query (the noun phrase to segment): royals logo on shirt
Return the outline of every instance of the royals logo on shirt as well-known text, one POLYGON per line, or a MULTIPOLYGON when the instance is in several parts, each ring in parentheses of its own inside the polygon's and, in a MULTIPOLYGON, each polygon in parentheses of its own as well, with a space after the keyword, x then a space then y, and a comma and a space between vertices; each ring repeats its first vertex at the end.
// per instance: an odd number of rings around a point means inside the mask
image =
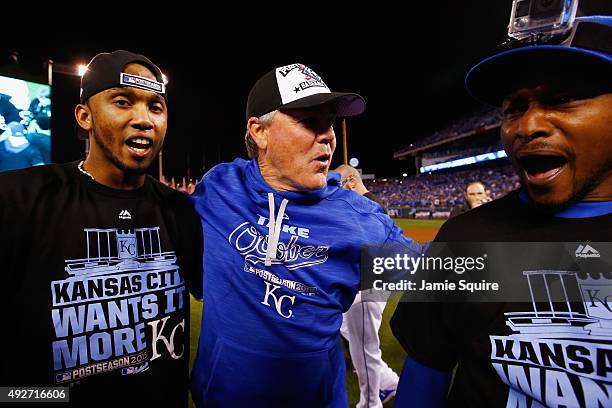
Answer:
MULTIPOLYGON (((88 228, 84 230, 86 250, 85 258, 66 260, 65 267, 68 278, 51 282, 51 296, 52 304, 51 317, 54 329, 54 339, 51 344, 55 383, 65 383, 121 369, 123 375, 134 375, 146 371, 154 360, 161 358, 177 360, 183 357, 185 350, 185 321, 183 317, 185 285, 180 274, 175 252, 163 250, 159 227, 128 230, 88 228)), ((129 215, 126 209, 120 214, 129 215)))
MULTIPOLYGON (((531 407, 554 406, 579 407, 611 407, 612 386, 612 282, 599 274, 587 274, 568 271, 525 271, 525 279, 537 279, 545 282, 543 294, 535 293, 530 284, 533 309, 528 312, 505 312, 506 323, 514 333, 509 336, 490 336, 492 350, 491 359, 494 369, 509 389, 507 407, 531 407), (578 290, 583 300, 581 304, 567 300, 566 304, 551 302, 545 307, 535 299, 544 299, 549 288, 546 283, 556 278, 566 291, 578 290)), ((591 254, 594 248, 585 246, 576 251, 577 255, 586 251, 591 254)))
MULTIPOLYGON (((263 269, 265 262, 268 245, 268 238, 259 231, 257 227, 246 221, 239 225, 229 234, 228 241, 245 259, 244 271, 265 282, 265 290, 260 304, 270 307, 281 317, 288 319, 294 316, 292 308, 296 302, 296 295, 313 296, 318 293, 318 288, 286 277, 282 277, 270 271, 263 269)), ((328 258, 329 246, 319 246, 307 244, 303 242, 311 237, 311 230, 303 226, 292 225, 289 217, 285 212, 281 230, 289 239, 279 241, 276 257, 272 261, 272 265, 281 265, 290 271, 325 263, 328 258)), ((268 229, 269 219, 260 215, 257 218, 257 226, 268 229)))

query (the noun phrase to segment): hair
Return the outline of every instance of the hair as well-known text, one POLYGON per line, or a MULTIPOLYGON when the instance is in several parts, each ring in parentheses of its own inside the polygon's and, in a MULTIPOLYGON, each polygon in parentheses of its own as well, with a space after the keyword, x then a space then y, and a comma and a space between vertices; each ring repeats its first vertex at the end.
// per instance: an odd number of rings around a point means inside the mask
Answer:
MULTIPOLYGON (((257 158, 259 153, 257 144, 256 144, 247 128, 245 135, 245 145, 247 152, 249 159, 257 158)), ((274 117, 278 111, 274 110, 263 115, 257 118, 257 120, 260 125, 267 126, 273 121, 274 117)))
POLYGON ((361 176, 358 170, 353 167, 348 165, 342 164, 332 171, 340 173, 343 180, 352 177, 356 178, 360 180, 361 176))
POLYGON ((486 190, 486 187, 484 183, 479 181, 474 181, 469 183, 465 186, 465 190, 467 193, 467 191, 470 186, 479 184, 480 185, 486 190))

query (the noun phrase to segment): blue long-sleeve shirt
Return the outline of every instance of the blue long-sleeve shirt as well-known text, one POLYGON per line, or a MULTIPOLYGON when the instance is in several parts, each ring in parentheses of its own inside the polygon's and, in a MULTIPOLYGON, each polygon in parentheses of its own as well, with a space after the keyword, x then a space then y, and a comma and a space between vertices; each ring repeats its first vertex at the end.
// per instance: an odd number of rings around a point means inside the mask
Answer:
MULTIPOLYGON (((202 220, 204 236, 204 310, 199 350, 193 376, 202 387, 209 388, 216 370, 235 370, 230 360, 218 364, 220 343, 226 351, 231 348, 234 356, 242 351, 255 355, 266 355, 285 362, 275 368, 275 372, 291 376, 300 375, 291 365, 306 367, 308 356, 336 347, 343 313, 349 308, 359 288, 361 251, 364 245, 380 245, 391 242, 400 244, 415 254, 421 253, 421 245, 405 237, 402 232, 377 204, 355 193, 340 187, 340 176, 334 172, 329 174, 327 185, 322 189, 305 192, 276 192, 263 179, 256 161, 237 160, 219 165, 204 176, 191 198, 202 220), (279 235, 276 255, 269 266, 265 266, 268 243, 271 199, 276 219, 283 200, 287 200, 279 235)), ((265 368, 258 362, 259 381, 265 383, 265 368)), ((250 364, 246 355, 240 359, 240 373, 250 364)), ((279 385, 270 384, 272 390, 279 385)))

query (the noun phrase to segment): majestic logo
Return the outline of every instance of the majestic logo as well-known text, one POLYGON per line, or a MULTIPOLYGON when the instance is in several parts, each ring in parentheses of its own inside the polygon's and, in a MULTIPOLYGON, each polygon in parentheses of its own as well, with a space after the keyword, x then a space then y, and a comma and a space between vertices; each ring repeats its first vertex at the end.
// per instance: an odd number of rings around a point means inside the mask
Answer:
POLYGON ((599 258, 600 256, 599 252, 587 244, 588 245, 579 245, 575 252, 575 256, 578 258, 599 258))
POLYGON ((132 218, 132 217, 128 210, 122 210, 119 215, 119 219, 126 220, 131 220, 132 218))
MULTIPOLYGON (((583 277, 574 272, 541 270, 523 272, 527 279, 532 300, 533 310, 529 312, 506 312, 507 325, 514 332, 509 336, 490 336, 492 366, 509 389, 506 407, 576 406, 585 407, 610 406, 610 380, 612 376, 612 285, 608 279, 583 277), (563 290, 565 301, 555 303, 550 296, 552 288, 550 282, 558 282, 563 290), (583 303, 570 302, 568 293, 580 292, 583 303), (544 283, 543 287, 532 287, 532 280, 544 283), (539 300, 548 299, 547 303, 539 300)), ((577 255, 596 252, 592 247, 582 245, 576 250, 577 255)))
POLYGON ((283 302, 286 301, 289 305, 294 305, 295 301, 295 296, 291 296, 287 295, 277 296, 274 292, 281 287, 278 285, 273 285, 265 281, 266 289, 263 301, 260 303, 267 306, 271 306, 269 302, 270 297, 273 300, 275 308, 278 314, 284 318, 288 319, 293 316, 293 311, 287 307, 283 308, 283 302))

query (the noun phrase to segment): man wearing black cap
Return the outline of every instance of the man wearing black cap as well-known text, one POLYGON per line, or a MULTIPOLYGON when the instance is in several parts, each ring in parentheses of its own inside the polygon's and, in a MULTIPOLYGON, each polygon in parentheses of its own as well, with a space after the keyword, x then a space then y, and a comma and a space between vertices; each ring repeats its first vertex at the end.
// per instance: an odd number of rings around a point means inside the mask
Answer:
MULTIPOLYGON (((578 17, 562 37, 544 32, 535 32, 526 38, 531 44, 513 40, 517 47, 497 54, 476 65, 466 76, 467 89, 479 100, 502 108, 501 138, 504 148, 522 180, 522 188, 500 199, 449 220, 435 237, 438 242, 468 241, 474 244, 481 242, 570 242, 573 269, 584 258, 604 256, 603 247, 585 243, 610 242, 612 230, 612 16, 578 17)), ((396 400, 396 407, 468 406, 473 407, 610 407, 612 399, 612 312, 610 306, 611 280, 602 276, 595 281, 596 287, 577 281, 585 302, 540 305, 536 303, 401 303, 391 321, 393 331, 408 353, 396 400), (450 372, 457 365, 457 369, 451 391, 446 399, 450 372)), ((516 274, 526 292, 532 290, 521 269, 516 274)), ((549 272, 554 265, 537 265, 530 274, 549 272)), ((527 22, 519 8, 512 17, 527 22)), ((549 290, 545 276, 542 290, 549 290)), ((560 263, 560 254, 552 259, 560 263)))
POLYGON ((376 203, 340 187, 340 174, 328 172, 336 142, 333 124, 336 118, 361 114, 365 108, 365 101, 357 94, 332 92, 315 72, 301 63, 274 68, 255 83, 248 97, 246 142, 251 161, 240 159, 217 166, 204 176, 192 197, 204 227, 204 307, 198 353, 192 374, 192 394, 197 405, 209 407, 347 407, 345 363, 339 339, 342 313, 348 310, 358 290, 361 249, 365 243, 397 242, 411 253, 420 253, 420 245, 403 237, 401 231, 376 203))
POLYGON ((144 173, 162 146, 167 126, 167 95, 160 69, 145 57, 124 50, 94 56, 82 80, 80 102, 75 109, 76 122, 90 140, 90 151, 85 161, 44 166, 0 174, 0 250, 3 263, 0 285, 4 290, 0 311, 4 329, 1 337, 0 384, 4 386, 42 386, 69 387, 70 406, 187 406, 187 390, 189 339, 189 297, 186 287, 201 298, 201 229, 199 220, 187 197, 164 186, 144 173))

